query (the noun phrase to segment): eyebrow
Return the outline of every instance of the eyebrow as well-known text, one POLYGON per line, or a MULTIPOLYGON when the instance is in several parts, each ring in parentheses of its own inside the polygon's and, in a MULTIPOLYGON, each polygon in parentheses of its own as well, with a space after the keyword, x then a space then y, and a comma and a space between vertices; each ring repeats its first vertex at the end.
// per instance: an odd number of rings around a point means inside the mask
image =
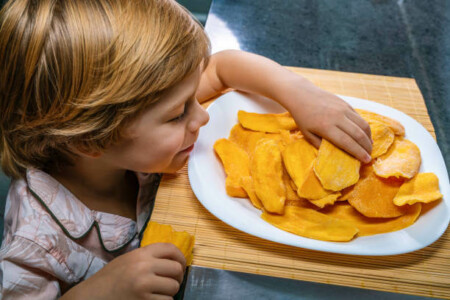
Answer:
POLYGON ((184 96, 179 98, 184 100, 178 102, 178 101, 172 105, 168 108, 168 111, 171 112, 178 108, 179 107, 184 104, 196 94, 197 88, 195 88, 192 93, 191 93, 184 95, 182 95, 184 96))

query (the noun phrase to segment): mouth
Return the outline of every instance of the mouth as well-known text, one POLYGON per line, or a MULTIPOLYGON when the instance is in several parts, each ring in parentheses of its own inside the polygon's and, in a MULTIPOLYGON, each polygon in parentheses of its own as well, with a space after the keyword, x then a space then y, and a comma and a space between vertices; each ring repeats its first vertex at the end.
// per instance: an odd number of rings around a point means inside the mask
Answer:
POLYGON ((192 144, 192 145, 188 147, 181 151, 179 152, 184 153, 189 153, 193 150, 194 146, 194 144, 192 144))

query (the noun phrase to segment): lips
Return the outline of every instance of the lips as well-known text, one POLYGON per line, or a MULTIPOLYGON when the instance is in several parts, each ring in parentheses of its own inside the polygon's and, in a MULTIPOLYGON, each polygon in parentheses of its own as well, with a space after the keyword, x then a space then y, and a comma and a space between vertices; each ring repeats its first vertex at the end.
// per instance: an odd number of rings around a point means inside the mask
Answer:
POLYGON ((193 150, 194 146, 194 144, 192 144, 192 145, 188 147, 181 151, 182 152, 191 152, 193 150))

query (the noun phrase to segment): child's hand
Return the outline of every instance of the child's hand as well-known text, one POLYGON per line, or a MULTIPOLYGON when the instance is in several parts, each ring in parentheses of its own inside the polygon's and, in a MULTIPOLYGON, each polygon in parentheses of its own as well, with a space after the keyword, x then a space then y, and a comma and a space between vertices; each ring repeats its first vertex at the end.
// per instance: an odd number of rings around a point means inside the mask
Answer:
POLYGON ((346 151, 361 161, 367 163, 371 160, 370 154, 372 150, 371 131, 368 123, 357 114, 350 105, 338 97, 326 91, 316 88, 314 88, 306 94, 304 99, 300 100, 298 105, 291 107, 290 111, 303 134, 314 146, 319 147, 321 141, 320 137, 325 138, 340 148, 346 151))
POLYGON ((157 243, 145 247, 134 250, 113 260, 89 279, 76 286, 67 292, 61 299, 171 299, 177 293, 182 282, 186 263, 184 256, 180 250, 172 244, 164 243, 157 243))
POLYGON ((236 50, 227 50, 212 55, 202 77, 197 94, 198 100, 207 99, 229 88, 262 95, 275 100, 289 110, 305 136, 314 146, 319 147, 321 136, 364 162, 369 162, 372 147, 370 127, 351 107, 338 97, 315 86, 311 82, 268 59, 258 55, 236 50))

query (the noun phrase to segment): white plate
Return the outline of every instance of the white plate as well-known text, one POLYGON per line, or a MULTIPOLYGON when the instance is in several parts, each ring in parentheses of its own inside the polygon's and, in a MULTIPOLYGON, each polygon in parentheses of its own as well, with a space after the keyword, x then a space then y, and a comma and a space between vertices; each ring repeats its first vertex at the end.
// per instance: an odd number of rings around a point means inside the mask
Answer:
POLYGON ((200 130, 199 138, 189 159, 188 172, 192 189, 199 200, 211 213, 229 225, 254 236, 280 243, 310 249, 344 254, 365 255, 391 255, 411 252, 426 247, 438 239, 444 232, 448 226, 450 215, 450 188, 448 175, 442 155, 435 141, 425 128, 412 118, 397 110, 387 106, 366 100, 343 96, 339 96, 356 108, 361 108, 394 118, 402 123, 406 130, 406 138, 412 141, 420 148, 422 160, 420 172, 434 172, 439 178, 441 192, 444 196, 444 200, 425 214, 420 216, 414 225, 399 231, 364 237, 358 237, 349 242, 327 242, 301 237, 279 229, 266 222, 260 216, 261 212, 252 206, 249 200, 245 199, 229 197, 225 190, 225 174, 222 166, 213 149, 214 142, 221 138, 227 138, 232 127, 238 122, 237 117, 238 110, 262 113, 276 113, 284 111, 282 107, 273 101, 257 96, 230 92, 217 99, 208 109, 210 120, 208 124, 200 130))

